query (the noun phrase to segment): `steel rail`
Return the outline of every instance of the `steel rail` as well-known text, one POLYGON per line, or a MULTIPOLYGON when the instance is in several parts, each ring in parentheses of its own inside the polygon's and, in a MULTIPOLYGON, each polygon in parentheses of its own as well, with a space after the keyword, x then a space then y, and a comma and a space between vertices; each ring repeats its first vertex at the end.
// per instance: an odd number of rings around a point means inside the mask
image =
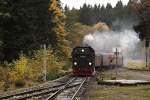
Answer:
POLYGON ((0 100, 3 99, 7 99, 11 98, 15 96, 20 96, 25 95, 30 93, 39 92, 43 90, 55 88, 59 87, 65 84, 66 83, 62 83, 62 84, 51 86, 53 87, 49 86, 51 87, 44 87, 37 89, 27 91, 14 94, 6 96, 4 96, 0 97, 0 100))
MULTIPOLYGON (((51 93, 54 93, 60 89, 61 88, 57 88, 52 90, 51 89, 46 91, 42 91, 42 92, 31 95, 27 96, 17 99, 18 100, 22 100, 29 99, 33 97, 43 97, 51 93)), ((75 84, 73 85, 67 86, 65 89, 71 88, 77 86, 81 84, 75 84)))
POLYGON ((67 88, 67 86, 71 83, 73 83, 71 82, 77 78, 74 78, 69 81, 62 87, 52 95, 45 99, 46 100, 51 100, 55 99, 56 96, 60 93, 66 88, 67 88))
MULTIPOLYGON (((14 98, 12 97, 16 97, 19 96, 17 97, 29 94, 32 94, 36 92, 40 92, 45 90, 51 89, 53 90, 49 91, 51 90, 48 91, 51 92, 55 91, 59 90, 54 88, 60 87, 66 84, 67 83, 63 83, 52 86, 50 86, 50 83, 58 81, 63 78, 67 77, 68 75, 61 78, 55 80, 44 85, 44 83, 42 87, 38 88, 38 86, 34 87, 33 88, 33 89, 30 88, 27 90, 13 94, 2 96, 0 96, 0 100, 14 98)), ((27 96, 25 97, 24 98, 24 99, 29 98, 32 96, 27 96)), ((44 94, 43 92, 41 93, 44 94)))
POLYGON ((77 94, 80 90, 87 79, 88 78, 84 79, 84 80, 79 87, 75 93, 72 97, 71 100, 74 100, 77 94))

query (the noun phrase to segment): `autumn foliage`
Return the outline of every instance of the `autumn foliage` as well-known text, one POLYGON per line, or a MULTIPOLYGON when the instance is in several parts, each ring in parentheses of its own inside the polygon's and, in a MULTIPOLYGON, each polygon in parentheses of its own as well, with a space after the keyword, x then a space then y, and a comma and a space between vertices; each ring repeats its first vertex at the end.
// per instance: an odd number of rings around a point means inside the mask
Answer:
POLYGON ((98 23, 94 25, 94 28, 97 30, 102 31, 106 31, 110 30, 109 26, 105 23, 101 22, 98 22, 98 23))
POLYGON ((19 59, 14 62, 14 66, 11 70, 9 74, 10 76, 10 81, 14 81, 12 82, 19 80, 31 80, 36 81, 41 80, 43 80, 38 78, 40 78, 41 76, 41 79, 44 74, 44 68, 43 63, 45 59, 46 61, 47 73, 50 73, 55 75, 59 72, 63 65, 63 63, 62 62, 58 62, 58 60, 53 53, 51 49, 47 50, 47 53, 45 57, 44 56, 42 48, 41 50, 36 51, 33 57, 31 58, 29 58, 23 55, 21 55, 19 59))
POLYGON ((17 60, 11 63, 10 62, 10 67, 4 68, 0 67, 0 88, 2 89, 7 84, 9 86, 13 85, 19 87, 27 86, 26 82, 41 82, 43 81, 44 71, 44 65, 43 67, 44 60, 46 60, 47 78, 47 80, 51 80, 61 76, 62 75, 64 75, 66 71, 67 71, 69 67, 66 67, 69 65, 65 65, 68 63, 64 61, 59 61, 59 59, 55 56, 53 51, 49 48, 46 51, 46 55, 44 55, 44 53, 43 49, 42 49, 35 51, 33 56, 32 57, 28 57, 22 54, 20 56, 17 60), (65 66, 65 70, 64 68, 65 66))

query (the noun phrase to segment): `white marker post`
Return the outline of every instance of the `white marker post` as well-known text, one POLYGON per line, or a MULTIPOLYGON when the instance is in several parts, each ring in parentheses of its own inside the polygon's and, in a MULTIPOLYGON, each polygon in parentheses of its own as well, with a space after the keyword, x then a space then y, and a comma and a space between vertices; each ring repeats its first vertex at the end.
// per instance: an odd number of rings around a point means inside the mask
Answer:
POLYGON ((118 56, 121 51, 121 49, 116 47, 117 48, 113 48, 113 52, 116 56, 116 69, 115 67, 116 71, 116 77, 117 75, 117 69, 118 65, 117 67, 118 63, 118 56))
POLYGON ((45 43, 43 46, 44 47, 43 54, 44 58, 43 56, 43 64, 44 72, 44 76, 43 79, 45 83, 47 79, 47 51, 45 43))

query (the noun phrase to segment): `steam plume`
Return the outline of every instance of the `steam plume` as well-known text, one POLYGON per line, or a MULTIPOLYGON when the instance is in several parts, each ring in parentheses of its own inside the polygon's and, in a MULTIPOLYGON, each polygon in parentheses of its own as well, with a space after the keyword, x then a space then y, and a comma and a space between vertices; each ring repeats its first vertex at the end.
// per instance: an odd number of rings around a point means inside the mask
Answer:
POLYGON ((140 41, 140 40, 137 33, 131 29, 123 29, 119 31, 113 31, 109 30, 105 31, 95 31, 94 33, 90 33, 84 37, 83 41, 83 45, 88 45, 92 47, 95 51, 97 55, 101 54, 102 53, 107 53, 112 52, 112 49, 116 47, 120 48, 121 50, 121 54, 125 57, 123 58, 127 58, 124 60, 136 58, 135 56, 139 56, 134 54, 139 51, 139 49, 138 45, 140 41))

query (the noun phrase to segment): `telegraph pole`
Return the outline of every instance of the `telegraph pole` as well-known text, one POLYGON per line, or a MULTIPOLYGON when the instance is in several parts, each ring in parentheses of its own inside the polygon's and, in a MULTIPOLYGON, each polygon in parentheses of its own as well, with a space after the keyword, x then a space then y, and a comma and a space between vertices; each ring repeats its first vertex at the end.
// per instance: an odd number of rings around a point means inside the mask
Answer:
POLYGON ((146 49, 145 47, 146 51, 146 56, 145 54, 146 58, 146 67, 148 67, 148 53, 149 41, 147 40, 145 41, 145 45, 146 49))
POLYGON ((117 71, 118 59, 118 49, 117 47, 115 52, 116 58, 116 77, 117 75, 117 71))
POLYGON ((116 56, 116 68, 118 64, 118 49, 116 47, 116 54, 115 52, 116 56))
POLYGON ((44 44, 43 47, 44 48, 43 53, 44 57, 43 58, 43 64, 44 72, 44 76, 43 79, 45 83, 47 79, 47 53, 46 44, 44 44))
POLYGON ((114 54, 116 57, 116 64, 115 68, 116 72, 116 76, 117 76, 117 72, 118 62, 118 58, 119 52, 121 52, 120 48, 116 48, 118 47, 114 48, 113 49, 114 54))

